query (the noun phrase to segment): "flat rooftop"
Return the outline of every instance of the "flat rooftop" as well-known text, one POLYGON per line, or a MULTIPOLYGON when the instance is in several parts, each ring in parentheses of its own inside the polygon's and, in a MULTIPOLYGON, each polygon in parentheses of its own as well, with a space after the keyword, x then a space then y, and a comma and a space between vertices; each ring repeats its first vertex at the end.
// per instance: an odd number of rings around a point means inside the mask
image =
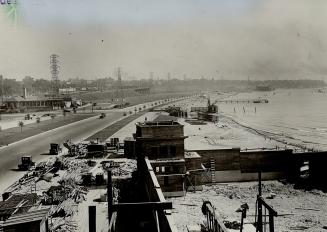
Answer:
POLYGON ((182 126, 181 124, 176 121, 149 121, 147 122, 141 122, 137 123, 137 126, 144 127, 163 126, 175 126, 177 125, 182 126))

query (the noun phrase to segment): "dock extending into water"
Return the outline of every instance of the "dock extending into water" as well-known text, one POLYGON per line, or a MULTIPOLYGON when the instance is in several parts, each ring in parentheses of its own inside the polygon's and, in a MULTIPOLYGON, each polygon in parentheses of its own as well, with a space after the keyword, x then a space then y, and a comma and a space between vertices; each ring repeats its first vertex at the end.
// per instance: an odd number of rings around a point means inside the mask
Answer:
POLYGON ((238 99, 222 100, 216 100, 216 103, 269 103, 268 99, 263 99, 259 98, 261 99, 238 99))

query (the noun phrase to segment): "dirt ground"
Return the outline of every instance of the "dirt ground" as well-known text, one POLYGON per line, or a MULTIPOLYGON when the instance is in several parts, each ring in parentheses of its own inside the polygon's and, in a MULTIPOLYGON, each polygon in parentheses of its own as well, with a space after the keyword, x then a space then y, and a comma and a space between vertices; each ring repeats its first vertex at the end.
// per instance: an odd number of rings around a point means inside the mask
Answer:
MULTIPOLYGON (((276 181, 263 181, 262 195, 271 206, 278 212, 279 216, 275 218, 276 231, 282 232, 299 231, 322 232, 327 225, 327 194, 317 190, 307 191, 294 189, 293 185, 283 183, 276 181), (272 199, 266 199, 273 194, 277 195, 272 199)), ((188 192, 185 197, 171 199, 173 203, 174 209, 172 213, 174 217, 176 225, 181 232, 186 231, 186 225, 191 223, 196 224, 203 223, 204 217, 201 212, 201 208, 203 201, 208 200, 215 206, 217 214, 221 215, 223 220, 234 221, 240 221, 241 217, 240 213, 234 212, 239 208, 241 204, 246 203, 250 206, 247 216, 247 222, 252 224, 255 220, 255 208, 256 196, 258 193, 258 186, 256 182, 245 182, 243 183, 234 183, 218 184, 210 186, 204 186, 203 191, 192 192, 188 192)))

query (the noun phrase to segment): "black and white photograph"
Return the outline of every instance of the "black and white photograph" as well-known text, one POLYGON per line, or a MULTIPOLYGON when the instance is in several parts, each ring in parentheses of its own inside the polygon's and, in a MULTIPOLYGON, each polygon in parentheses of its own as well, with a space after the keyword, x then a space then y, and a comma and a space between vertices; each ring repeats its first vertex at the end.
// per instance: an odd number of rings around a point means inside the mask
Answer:
POLYGON ((327 232, 327 0, 0 0, 0 232, 327 232))

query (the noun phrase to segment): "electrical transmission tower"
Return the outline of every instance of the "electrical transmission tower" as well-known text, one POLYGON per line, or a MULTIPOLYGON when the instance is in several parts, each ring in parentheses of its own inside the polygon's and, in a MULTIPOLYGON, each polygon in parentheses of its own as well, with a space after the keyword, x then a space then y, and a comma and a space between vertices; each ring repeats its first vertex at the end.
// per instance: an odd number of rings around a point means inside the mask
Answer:
POLYGON ((123 107, 124 95, 122 83, 121 74, 121 70, 119 67, 117 71, 118 83, 117 83, 118 85, 116 90, 117 92, 117 98, 121 99, 120 100, 120 105, 121 109, 123 107))
POLYGON ((59 63, 59 59, 58 61, 59 56, 55 54, 52 54, 50 57, 50 64, 51 82, 51 94, 54 98, 55 97, 59 95, 59 70, 60 68, 59 63))

